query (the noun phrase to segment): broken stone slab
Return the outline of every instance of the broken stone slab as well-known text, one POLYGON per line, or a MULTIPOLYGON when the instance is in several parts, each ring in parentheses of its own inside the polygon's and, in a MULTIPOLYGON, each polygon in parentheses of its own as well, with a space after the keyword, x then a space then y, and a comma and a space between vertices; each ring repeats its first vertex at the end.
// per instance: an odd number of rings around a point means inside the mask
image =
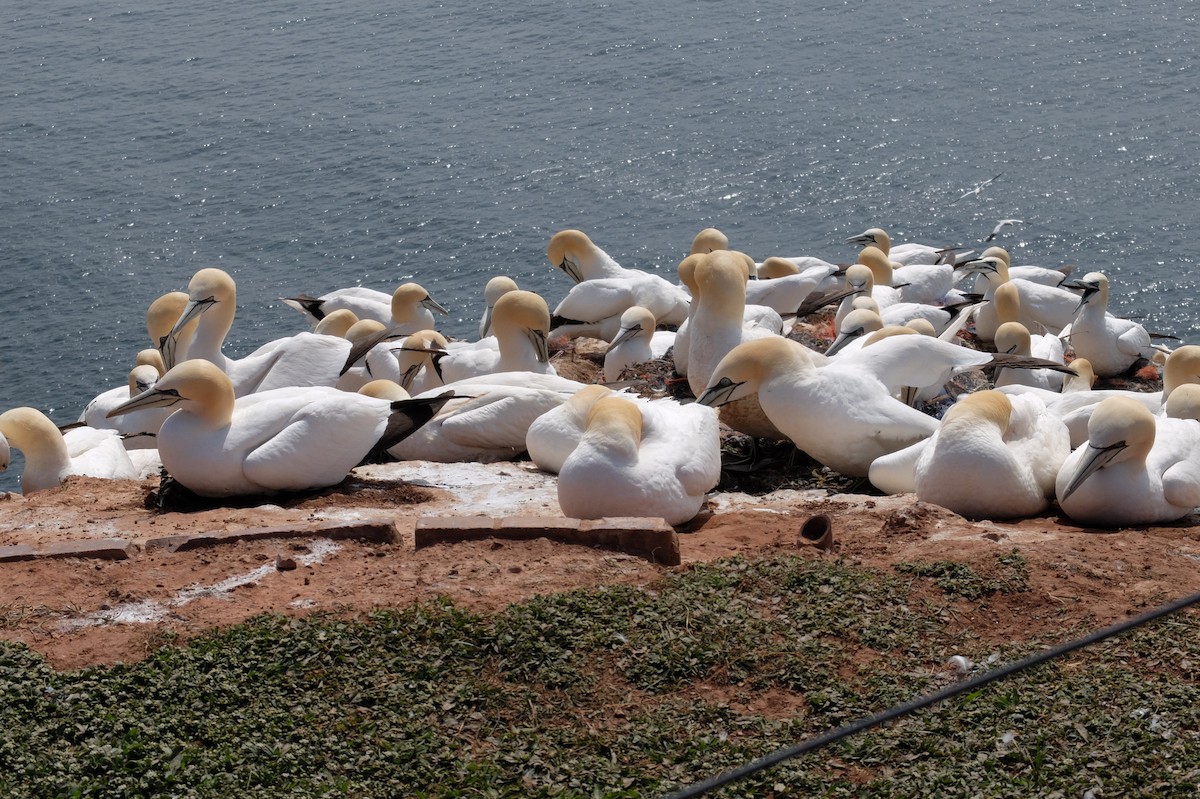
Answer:
POLYGON ((37 553, 38 558, 86 558, 112 560, 125 560, 129 558, 132 547, 130 542, 120 539, 93 539, 62 542, 51 544, 37 553))
POLYGON ((32 560, 37 557, 37 553, 32 546, 25 544, 17 544, 0 547, 0 563, 7 562, 16 562, 32 560))
POLYGON ((581 520, 562 517, 530 516, 515 516, 496 519, 484 516, 426 516, 418 519, 414 535, 414 542, 417 549, 440 543, 452 543, 490 538, 514 540, 530 540, 543 537, 564 543, 611 549, 642 556, 654 562, 666 565, 679 565, 681 558, 678 537, 674 529, 659 517, 617 517, 594 520, 581 520))
POLYGON ((146 540, 146 550, 161 549, 171 552, 180 552, 242 541, 255 541, 271 539, 322 538, 333 540, 363 540, 378 543, 394 543, 400 538, 393 522, 363 521, 359 522, 328 522, 310 525, 266 527, 202 533, 193 535, 176 535, 146 540))

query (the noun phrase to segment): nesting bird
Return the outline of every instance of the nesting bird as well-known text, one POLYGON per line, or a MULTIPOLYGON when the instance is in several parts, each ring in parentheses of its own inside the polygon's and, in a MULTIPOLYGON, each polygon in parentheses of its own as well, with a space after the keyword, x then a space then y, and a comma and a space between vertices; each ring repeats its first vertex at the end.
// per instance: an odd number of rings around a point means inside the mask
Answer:
POLYGON ((705 494, 717 485, 720 475, 720 452, 717 419, 711 409, 696 405, 681 406, 675 403, 637 403, 617 395, 602 397, 591 406, 580 441, 562 463, 558 479, 559 507, 568 517, 588 519, 617 516, 661 516, 668 524, 679 525, 693 518, 703 505, 705 494))
POLYGON ((796 446, 824 465, 848 476, 867 476, 870 465, 877 457, 903 448, 933 434, 938 421, 892 398, 890 389, 879 378, 858 367, 843 367, 836 361, 817 369, 806 349, 799 343, 780 337, 745 342, 732 349, 715 368, 706 389, 698 396, 697 403, 716 407, 756 393, 764 413, 796 446))
POLYGON ((3 448, 4 468, 8 466, 9 446, 24 453, 25 464, 21 479, 22 494, 26 494, 57 487, 69 476, 79 475, 111 479, 136 479, 138 474, 115 430, 99 430, 85 426, 68 430, 65 434, 42 412, 30 407, 18 407, 0 414, 0 436, 6 440, 3 448))
POLYGON ((1099 404, 1087 423, 1087 443, 1075 449, 1062 465, 1056 481, 1056 495, 1063 512, 1078 523, 1103 527, 1131 526, 1170 522, 1183 517, 1200 504, 1200 428, 1193 419, 1156 417, 1143 405, 1127 397, 1110 397, 1099 404))
POLYGON ((1010 396, 994 391, 981 391, 965 396, 948 411, 931 438, 907 450, 879 458, 870 467, 871 482, 891 493, 912 489, 920 500, 933 503, 972 519, 1020 518, 1044 513, 1051 505, 1058 470, 1070 452, 1069 437, 1061 420, 1045 412, 1044 405, 1034 396, 1010 396), (911 489, 898 473, 911 458, 911 489))
POLYGON ((307 490, 330 486, 342 481, 352 468, 409 435, 432 416, 449 397, 391 402, 330 387, 287 387, 236 398, 233 383, 219 367, 203 359, 190 359, 171 369, 150 389, 109 412, 110 416, 156 407, 176 408, 159 430, 158 447, 164 468, 181 484, 200 496, 219 497, 307 490))

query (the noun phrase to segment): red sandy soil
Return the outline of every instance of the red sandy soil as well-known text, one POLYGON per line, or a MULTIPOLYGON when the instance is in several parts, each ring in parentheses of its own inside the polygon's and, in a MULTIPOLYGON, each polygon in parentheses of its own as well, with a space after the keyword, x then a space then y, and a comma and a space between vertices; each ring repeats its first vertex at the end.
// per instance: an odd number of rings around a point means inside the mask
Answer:
MULTIPOLYGON (((170 630, 184 639, 216 626, 231 625, 261 612, 304 614, 320 611, 352 616, 383 607, 399 607, 442 595, 465 607, 491 611, 536 595, 601 584, 651 584, 666 570, 735 555, 752 557, 799 551, 811 558, 836 558, 885 570, 900 562, 961 561, 984 573, 997 570, 996 558, 1015 549, 1028 561, 1030 591, 992 596, 984 603, 949 599, 945 612, 986 641, 1002 642, 1054 636, 1078 623, 1105 625, 1144 608, 1200 590, 1200 539, 1194 515, 1175 525, 1114 531, 1086 530, 1053 515, 1010 523, 972 522, 910 496, 873 497, 817 491, 777 491, 763 497, 720 495, 681 535, 683 566, 664 568, 636 556, 547 540, 484 540, 414 549, 410 543, 385 544, 272 539, 175 553, 137 546, 129 560, 44 559, 0 564, 0 636, 23 641, 64 669, 140 659, 170 630), (818 512, 832 517, 833 546, 829 552, 800 541, 801 523, 818 512), (113 619, 119 611, 149 604, 162 611, 152 622, 113 619), (242 576, 240 586, 220 582, 242 576), (180 595, 203 585, 212 590, 180 595)), ((305 523, 333 510, 348 517, 389 520, 407 537, 420 516, 470 513, 447 491, 378 480, 349 480, 335 490, 278 505, 167 513, 145 507, 158 481, 119 482, 74 477, 61 488, 24 497, 0 494, 0 545, 119 537, 137 544, 158 536, 305 523)))
MULTIPOLYGON (((137 544, 132 558, 121 561, 69 559, 0 563, 0 636, 25 642, 63 669, 142 658, 170 631, 185 639, 213 627, 234 624, 258 613, 336 613, 351 616, 379 608, 404 606, 443 594, 464 607, 491 611, 536 595, 604 584, 651 584, 667 570, 737 555, 750 558, 800 550, 807 558, 838 558, 882 570, 903 563, 955 560, 986 574, 997 570, 997 557, 1016 550, 1027 560, 1030 591, 990 596, 985 603, 944 599, 940 591, 929 592, 953 621, 988 643, 1059 637, 1063 630, 1082 623, 1103 626, 1152 606, 1200 590, 1200 516, 1194 514, 1173 525, 1112 531, 1088 530, 1054 514, 1010 523, 973 522, 909 496, 873 497, 820 490, 779 490, 761 497, 719 493, 680 536, 683 566, 663 567, 633 555, 547 540, 487 540, 413 548, 412 535, 418 517, 478 513, 557 515, 560 511, 531 464, 495 464, 493 473, 502 477, 498 494, 517 498, 518 511, 481 509, 446 489, 417 487, 403 482, 412 465, 392 471, 358 471, 339 487, 307 497, 188 512, 154 510, 150 501, 159 481, 121 482, 72 477, 63 487, 25 497, 0 494, 0 546, 25 543, 39 547, 66 540, 120 538, 137 544), (329 519, 391 521, 401 534, 401 544, 269 539, 175 553, 140 547, 145 540, 170 535, 304 524, 329 519), (820 512, 831 516, 834 544, 828 551, 803 543, 797 533, 805 520, 820 512), (159 611, 151 620, 125 620, 146 607, 159 611)), ((556 342, 558 374, 594 383, 605 344, 577 338, 573 343, 556 342)), ((671 391, 670 368, 635 376, 661 390, 671 391)))

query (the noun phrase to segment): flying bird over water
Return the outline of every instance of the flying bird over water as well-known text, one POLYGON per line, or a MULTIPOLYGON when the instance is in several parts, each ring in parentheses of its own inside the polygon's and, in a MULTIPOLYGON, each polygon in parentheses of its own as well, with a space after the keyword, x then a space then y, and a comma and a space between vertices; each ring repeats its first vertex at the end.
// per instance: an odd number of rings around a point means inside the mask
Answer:
POLYGON ((985 243, 994 240, 1000 233, 1004 227, 1017 224, 1023 224, 1024 221, 1019 219, 1003 219, 998 222, 989 235, 985 240, 985 243))
POLYGON ((984 188, 998 179, 1003 174, 998 172, 998 174, 984 181, 977 184, 971 189, 965 192, 950 204, 952 205, 972 195, 978 197, 984 188))

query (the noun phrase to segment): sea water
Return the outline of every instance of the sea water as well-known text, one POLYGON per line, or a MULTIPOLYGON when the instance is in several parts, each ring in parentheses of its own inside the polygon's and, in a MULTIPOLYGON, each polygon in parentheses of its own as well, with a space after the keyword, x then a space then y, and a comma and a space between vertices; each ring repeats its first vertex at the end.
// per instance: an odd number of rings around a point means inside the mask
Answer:
POLYGON ((233 1, 6 4, 0 53, 0 251, 4 326, 0 341, 0 409, 32 404, 61 424, 75 419, 92 395, 124 383, 137 351, 148 346, 144 310, 161 293, 184 288, 197 268, 221 266, 238 282, 238 314, 225 351, 235 357, 306 326, 278 297, 360 284, 388 292, 413 279, 450 310, 442 330, 460 338, 475 333, 486 279, 503 272, 555 304, 571 285, 545 258, 545 245, 556 229, 580 227, 621 263, 671 276, 697 230, 715 225, 754 257, 809 254, 843 262, 856 252, 843 239, 874 225, 888 228, 894 239, 978 248, 1000 218, 1022 219, 999 237, 1018 262, 1107 272, 1114 311, 1191 342, 1200 340, 1200 298, 1191 233, 1200 205, 1200 85, 1195 64, 1200 33, 1194 4, 1156 0, 1048 4, 1027 0, 934 0, 913 11, 883 0, 851 0, 807 8, 791 2, 440 2, 233 3, 233 1), (998 174, 977 196, 962 193, 998 174))

